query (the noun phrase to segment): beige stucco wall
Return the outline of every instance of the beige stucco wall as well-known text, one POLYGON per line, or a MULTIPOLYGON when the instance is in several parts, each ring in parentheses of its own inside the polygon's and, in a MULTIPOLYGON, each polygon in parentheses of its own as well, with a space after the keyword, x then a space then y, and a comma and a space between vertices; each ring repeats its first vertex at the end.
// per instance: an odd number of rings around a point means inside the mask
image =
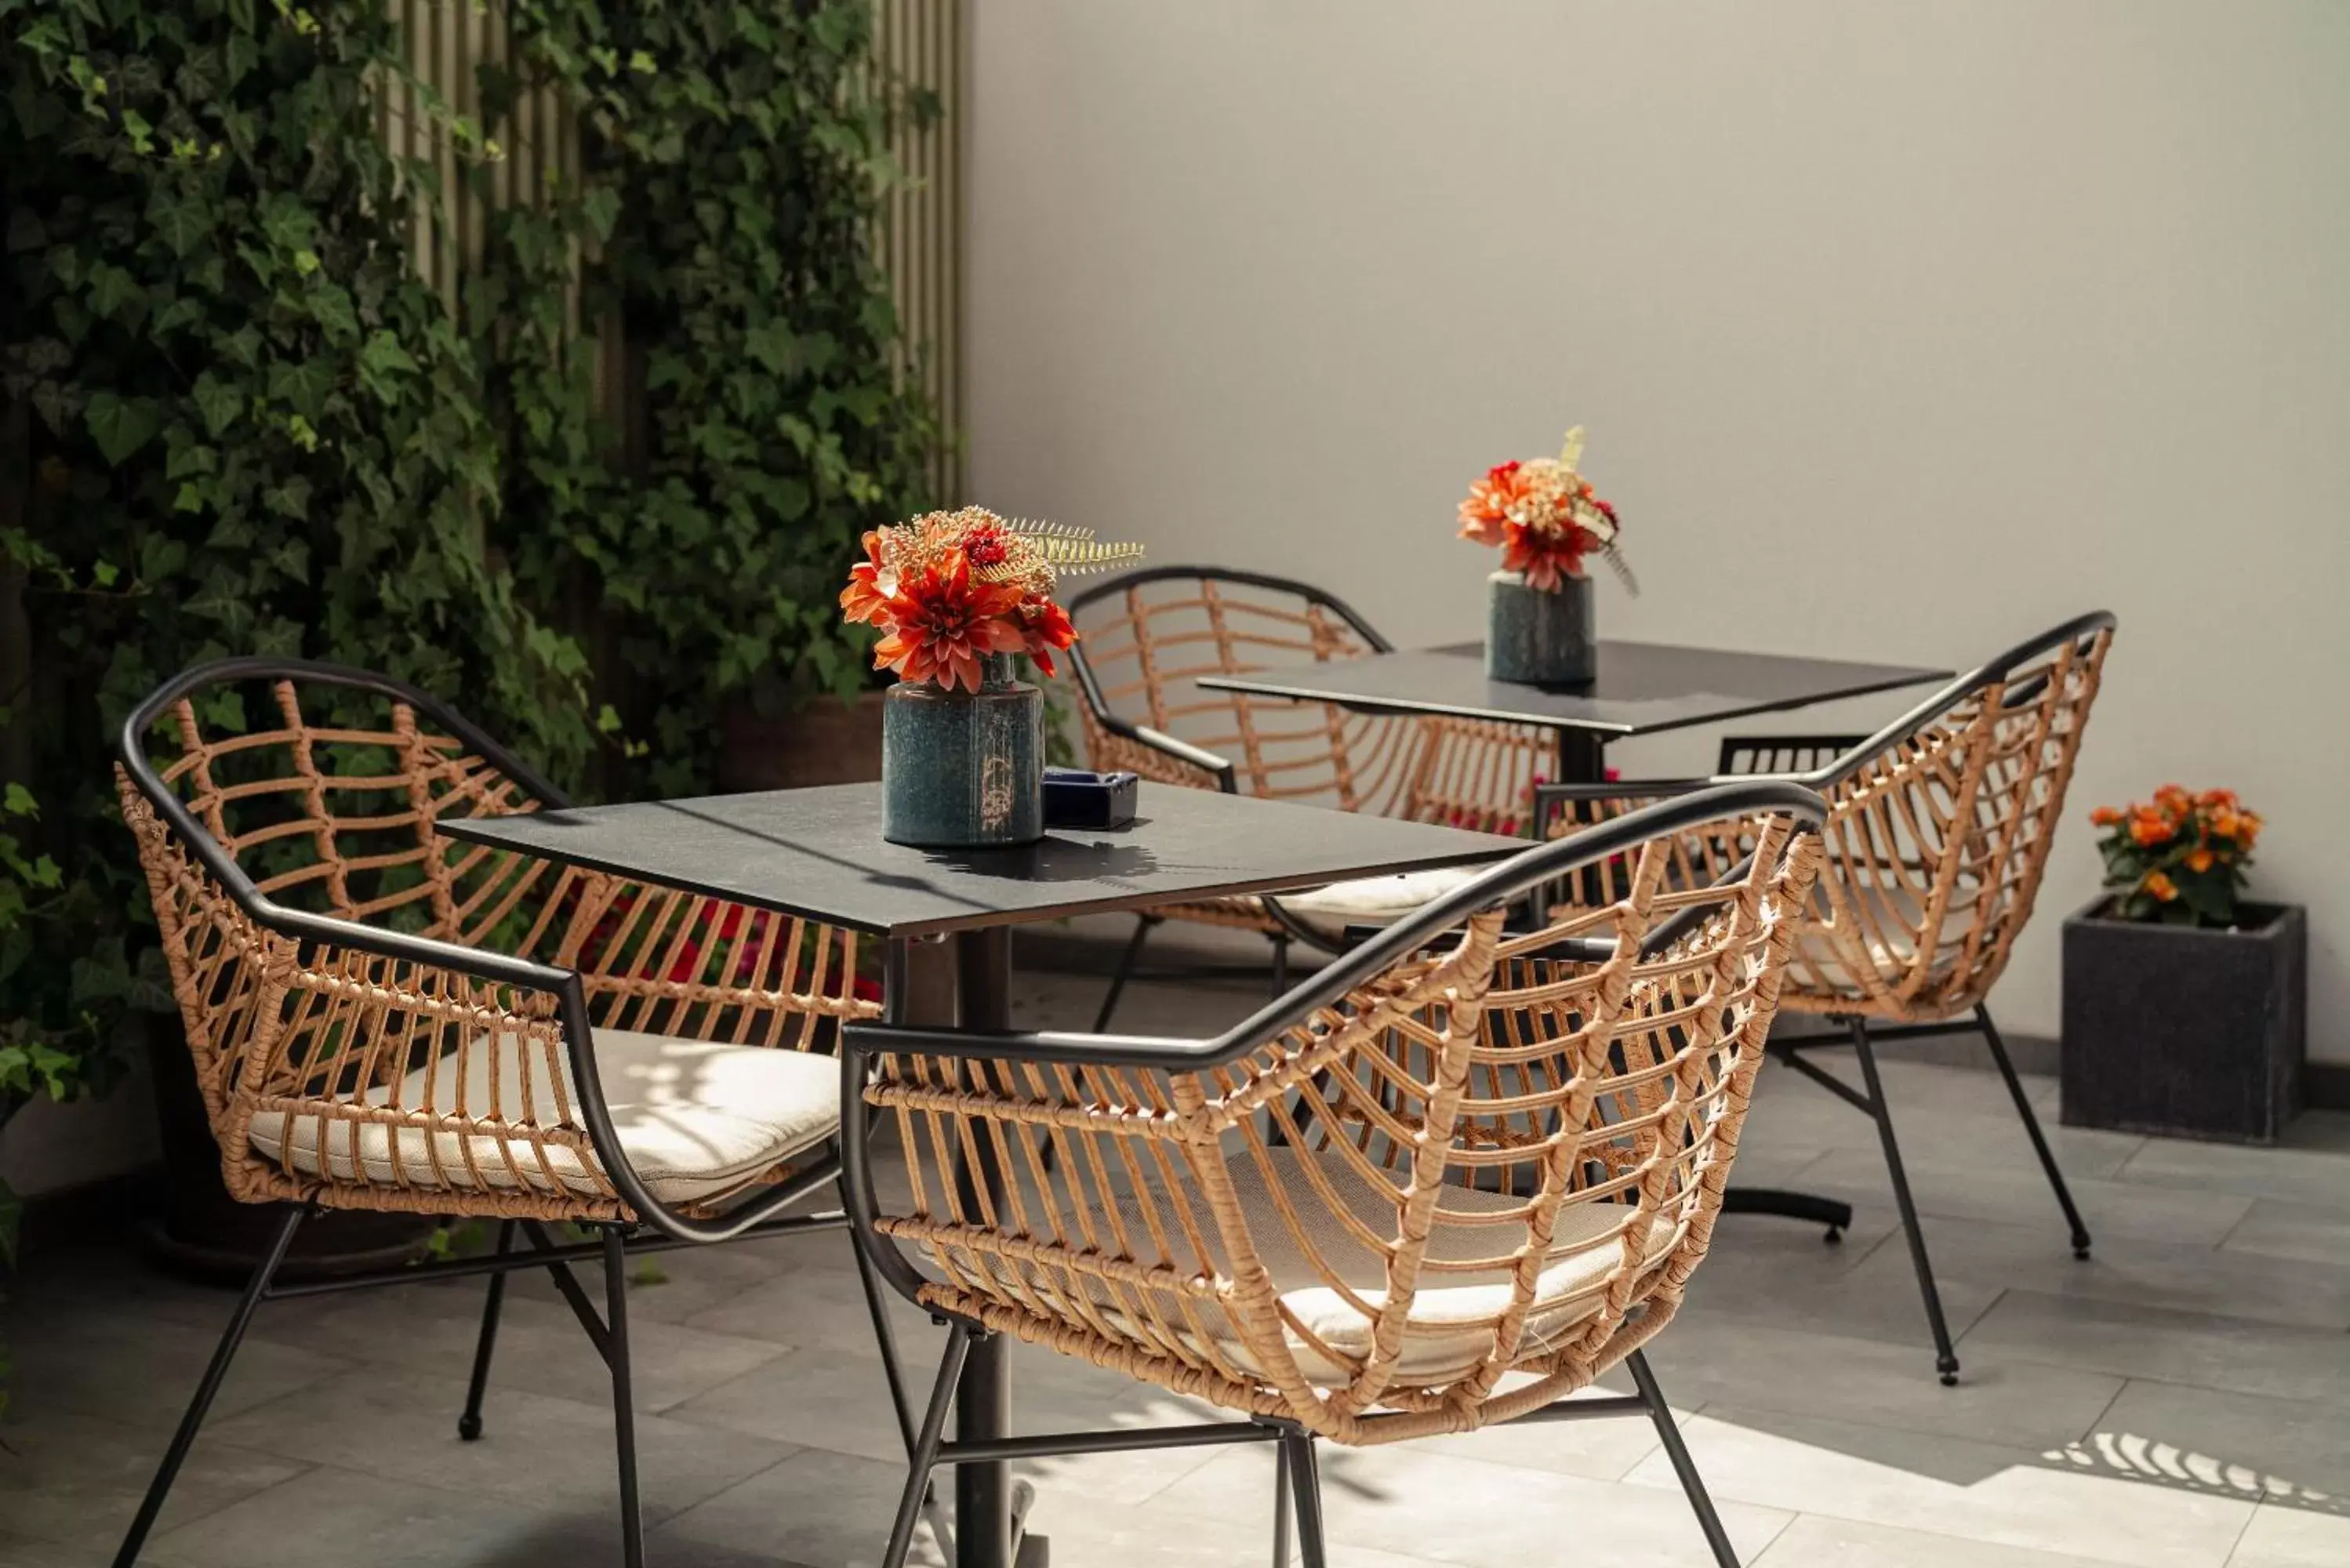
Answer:
POLYGON ((2013 1030, 2055 1032, 2057 919, 2095 885, 2086 807, 2165 781, 2236 785, 2270 816, 2259 886, 2313 906, 2313 1054, 2350 1063, 2350 824, 2337 800, 2350 771, 2344 443, 2350 430, 2350 5, 1984 0, 1679 4, 995 0, 975 11, 968 341, 973 492, 982 500, 1146 538, 1155 554, 1300 573, 1336 587, 1401 642, 1474 636, 1487 559, 1450 536, 1453 501, 1482 464, 1549 450, 1569 421, 1591 428, 1586 468, 1623 509, 1645 597, 1601 587, 1607 628, 1627 637, 1956 665, 2091 605, 2117 609, 2124 624, 2039 919, 1997 999, 2013 1030))

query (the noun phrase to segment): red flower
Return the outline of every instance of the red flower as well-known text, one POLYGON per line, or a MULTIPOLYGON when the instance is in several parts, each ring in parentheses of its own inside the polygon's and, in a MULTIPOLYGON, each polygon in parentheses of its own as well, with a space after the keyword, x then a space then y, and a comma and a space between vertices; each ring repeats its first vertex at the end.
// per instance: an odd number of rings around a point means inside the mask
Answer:
POLYGON ((1056 672, 1051 652, 1071 647, 1077 636, 1066 611, 1050 599, 1031 599, 1022 606, 1021 616, 1025 651, 1045 677, 1053 677, 1056 672))
POLYGON ((855 978, 852 987, 852 996, 858 1001, 879 1003, 883 1000, 881 985, 878 980, 860 975, 855 978))
POLYGON ((983 684, 983 655, 1023 651, 1026 637, 1014 618, 1022 601, 1018 587, 974 579, 967 558, 958 549, 942 563, 900 581, 883 608, 889 632, 876 645, 875 664, 912 681, 934 680, 951 690, 959 685, 976 693, 983 684))
POLYGON ((1555 532, 1505 522, 1503 570, 1523 572, 1528 586, 1541 592, 1557 591, 1567 578, 1582 576, 1582 556, 1597 542, 1586 531, 1571 523, 1555 532))
POLYGON ((849 582, 838 597, 846 618, 852 623, 880 624, 889 597, 880 587, 879 577, 882 567, 879 533, 868 530, 861 540, 868 559, 851 567, 849 582))
POLYGON ((1518 496, 1517 474, 1523 464, 1515 460, 1493 466, 1482 480, 1474 483, 1458 510, 1461 536, 1489 545, 1502 545, 1508 511, 1518 496))

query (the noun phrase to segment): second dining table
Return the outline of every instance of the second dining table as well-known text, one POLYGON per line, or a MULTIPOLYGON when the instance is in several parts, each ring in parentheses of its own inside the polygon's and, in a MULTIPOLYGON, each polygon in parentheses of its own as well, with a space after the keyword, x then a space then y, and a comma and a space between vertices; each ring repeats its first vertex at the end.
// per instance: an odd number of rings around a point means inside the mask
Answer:
MULTIPOLYGON (((897 845, 881 837, 881 786, 855 784, 442 820, 445 835, 879 936, 891 944, 884 1001, 895 1022, 951 1023, 964 1030, 998 1033, 1011 1027, 1013 926, 1065 917, 1133 910, 1174 901, 1285 891, 1365 877, 1490 862, 1527 847, 1521 840, 1448 827, 1145 783, 1134 822, 1119 829, 1054 829, 1030 846, 943 851, 897 845), (907 1017, 906 955, 910 943, 951 943, 956 996, 952 1019, 907 1017)), ((956 1568, 1035 1568, 1046 1561, 1042 1538, 1015 1541, 1007 1463, 993 1460, 960 1464, 956 1482, 956 1568)), ((1008 1436, 1011 1388, 1006 1345, 991 1334, 971 1348, 954 1399, 957 1443, 1017 1448, 1008 1436)))

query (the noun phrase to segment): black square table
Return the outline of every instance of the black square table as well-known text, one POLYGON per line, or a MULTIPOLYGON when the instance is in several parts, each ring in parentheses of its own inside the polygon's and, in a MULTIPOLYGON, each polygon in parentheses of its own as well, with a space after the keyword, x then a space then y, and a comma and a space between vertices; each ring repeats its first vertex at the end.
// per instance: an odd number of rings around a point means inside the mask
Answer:
POLYGON ((1493 680, 1485 674, 1482 644, 1468 643, 1197 678, 1201 688, 1332 704, 1361 711, 1440 714, 1552 729, 1558 736, 1560 782, 1597 783, 1603 775, 1602 747, 1611 739, 1648 734, 1945 680, 1950 671, 1627 641, 1602 640, 1599 645, 1596 679, 1584 685, 1549 687, 1493 680))
MULTIPOLYGON (((1528 847, 1522 839, 1146 783, 1135 823, 1120 830, 1055 830, 1028 847, 941 852, 893 845, 880 837, 880 786, 858 784, 449 820, 438 824, 448 836, 656 882, 881 936, 894 945, 940 937, 953 940, 959 1026, 1002 1031, 1010 1025, 1010 926, 1028 921, 1231 895, 1290 890, 1361 877, 1493 860, 1528 847)), ((957 1568, 1008 1568, 1011 1549, 1009 1471, 1002 1463, 966 1463, 957 1468, 957 1568)), ((1003 1437, 1009 1422, 1008 1364, 1002 1337, 992 1334, 972 1347, 956 1394, 958 1440, 1003 1437)), ((903 1009, 902 962, 891 962, 891 1012, 903 1009)))

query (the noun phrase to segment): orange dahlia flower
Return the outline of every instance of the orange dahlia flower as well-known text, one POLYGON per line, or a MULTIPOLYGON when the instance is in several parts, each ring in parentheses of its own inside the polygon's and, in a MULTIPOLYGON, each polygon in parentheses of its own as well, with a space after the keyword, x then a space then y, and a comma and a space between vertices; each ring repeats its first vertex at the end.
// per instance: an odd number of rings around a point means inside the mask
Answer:
POLYGON ((1545 592, 1559 590, 1565 579, 1582 575, 1583 556, 1596 542, 1590 534, 1572 524, 1556 528, 1531 526, 1513 521, 1504 524, 1504 570, 1522 572, 1529 587, 1545 592))
POLYGON ((1461 525, 1460 535, 1487 545, 1502 545, 1505 541, 1505 528, 1512 508, 1519 502, 1521 492, 1519 474, 1523 463, 1514 460, 1493 466, 1483 478, 1472 483, 1468 497, 1460 504, 1458 515, 1461 525))
POLYGON ((2090 820, 2094 826, 2109 826, 2119 825, 2124 819, 2124 814, 2117 808, 2111 806, 2098 806, 2090 813, 2090 820))
POLYGON ((861 542, 868 559, 851 567, 849 583, 840 593, 839 601, 846 618, 852 623, 880 624, 886 616, 890 593, 882 587, 883 566, 880 533, 869 530, 863 535, 861 542))
POLYGON ((2232 809, 2238 806, 2238 798, 2234 791, 2215 788, 2202 792, 2197 798, 2197 805, 2206 808, 2226 807, 2232 809))
POLYGON ((892 670, 908 681, 933 680, 951 690, 960 685, 976 693, 983 683, 983 656, 1023 651, 1027 639, 1015 618, 1022 599, 1018 587, 976 579, 960 549, 900 581, 882 609, 889 632, 875 647, 875 667, 892 670))
POLYGON ((2210 870, 2215 861, 2214 853, 2207 846, 2199 846, 2186 857, 2183 864, 2189 872, 2200 874, 2210 870))
POLYGON ((2158 813, 2141 809, 2131 821, 2130 833, 2135 842, 2143 846, 2149 846, 2162 842, 2172 836, 2175 830, 2171 822, 2158 813))
POLYGON ((1076 639, 1076 633, 1067 613, 1051 599, 1031 600, 1022 606, 1020 615, 1025 651, 1044 676, 1050 678, 1057 673, 1051 652, 1069 648, 1076 639))
POLYGON ((2163 871, 2156 870, 2147 874, 2141 884, 2141 888, 2160 902, 2169 902, 2178 898, 2178 890, 2171 879, 2163 871))

